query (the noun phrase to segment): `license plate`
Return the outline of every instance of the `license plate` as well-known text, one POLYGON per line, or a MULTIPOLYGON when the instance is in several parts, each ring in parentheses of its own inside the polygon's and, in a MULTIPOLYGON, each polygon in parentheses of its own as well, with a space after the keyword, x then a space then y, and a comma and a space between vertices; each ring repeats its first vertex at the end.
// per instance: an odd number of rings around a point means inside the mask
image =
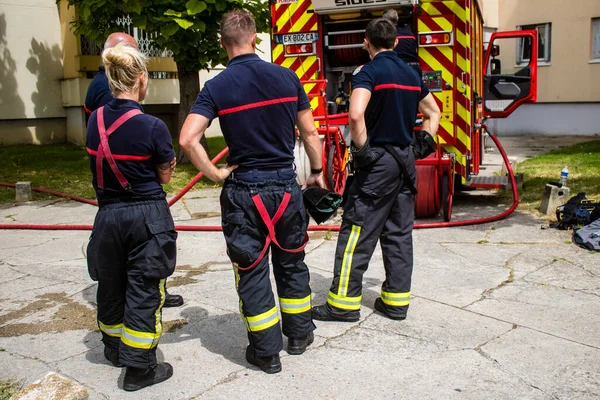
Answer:
POLYGON ((296 44, 311 43, 317 40, 317 33, 299 33, 297 34, 286 34, 282 35, 282 44, 296 44))

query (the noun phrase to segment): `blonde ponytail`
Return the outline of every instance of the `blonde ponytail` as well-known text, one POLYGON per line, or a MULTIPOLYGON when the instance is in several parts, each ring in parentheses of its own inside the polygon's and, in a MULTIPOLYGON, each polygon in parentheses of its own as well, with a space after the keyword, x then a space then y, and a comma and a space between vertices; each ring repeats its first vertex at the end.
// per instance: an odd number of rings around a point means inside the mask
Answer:
POLYGON ((102 53, 102 62, 105 67, 110 89, 115 97, 122 93, 135 92, 139 89, 139 76, 142 74, 148 75, 147 66, 148 58, 137 49, 122 43, 120 43, 113 47, 105 49, 102 53))

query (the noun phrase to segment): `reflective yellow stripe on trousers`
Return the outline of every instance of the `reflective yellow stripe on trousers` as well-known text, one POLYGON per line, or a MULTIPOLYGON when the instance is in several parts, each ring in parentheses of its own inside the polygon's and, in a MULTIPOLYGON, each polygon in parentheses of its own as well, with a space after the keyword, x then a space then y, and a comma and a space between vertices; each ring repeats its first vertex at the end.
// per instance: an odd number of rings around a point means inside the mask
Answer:
POLYGON ((309 295, 304 298, 300 299, 279 298, 282 313, 293 314, 297 314, 311 310, 311 295, 309 295))
POLYGON ((339 296, 334 293, 333 294, 330 290, 327 301, 330 305, 341 309, 348 310, 360 310, 362 296, 355 297, 351 297, 339 296))
POLYGON ((386 292, 382 290, 381 293, 381 298, 383 302, 387 305, 392 306, 404 306, 409 305, 410 301, 410 292, 396 293, 386 292))
POLYGON ((154 314, 155 318, 155 333, 137 331, 133 329, 123 326, 121 341, 131 347, 142 349, 151 349, 157 346, 159 340, 162 334, 162 308, 165 298, 165 285, 166 279, 161 279, 159 282, 159 294, 160 298, 158 307, 154 314))
POLYGON ((113 325, 108 325, 104 324, 100 321, 98 321, 99 329, 106 334, 113 337, 119 337, 119 339, 122 335, 123 324, 121 323, 113 325))
POLYGON ((276 307, 273 308, 264 313, 262 313, 256 316, 251 316, 245 317, 247 327, 249 331, 255 332, 267 329, 272 326, 279 322, 279 318, 276 307))
POLYGON ((131 347, 142 349, 150 349, 155 348, 157 344, 162 332, 156 333, 151 333, 136 331, 130 328, 124 327, 123 330, 123 334, 121 338, 122 342, 131 347))
POLYGON ((344 251, 341 268, 339 282, 338 292, 337 294, 342 297, 347 296, 348 292, 348 288, 354 253, 357 244, 360 236, 361 227, 353 224, 349 238, 344 251))

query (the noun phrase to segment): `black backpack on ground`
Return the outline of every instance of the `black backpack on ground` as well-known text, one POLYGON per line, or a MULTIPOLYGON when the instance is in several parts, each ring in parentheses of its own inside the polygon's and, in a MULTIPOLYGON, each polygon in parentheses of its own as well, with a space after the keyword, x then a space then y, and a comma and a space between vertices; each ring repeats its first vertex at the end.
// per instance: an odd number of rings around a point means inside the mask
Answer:
POLYGON ((586 199, 586 195, 584 191, 569 199, 566 204, 557 207, 556 211, 557 223, 550 226, 561 230, 576 229, 583 227, 600 218, 600 202, 594 202, 586 199))

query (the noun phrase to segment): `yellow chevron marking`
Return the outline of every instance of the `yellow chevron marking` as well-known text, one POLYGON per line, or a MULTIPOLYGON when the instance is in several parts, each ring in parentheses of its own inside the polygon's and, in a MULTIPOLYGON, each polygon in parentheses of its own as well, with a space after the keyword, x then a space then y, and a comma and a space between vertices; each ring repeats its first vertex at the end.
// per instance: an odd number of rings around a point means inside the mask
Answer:
MULTIPOLYGON (((300 0, 296 3, 291 3, 285 13, 281 15, 279 19, 276 23, 279 31, 291 23, 291 19, 297 9, 301 6, 304 1, 311 1, 309 0, 300 0)), ((291 32, 298 32, 302 30, 306 30, 304 24, 305 25, 313 14, 308 11, 314 10, 312 4, 308 8, 306 12, 304 12, 300 18, 289 30, 291 32)), ((318 31, 318 23, 315 23, 310 29, 310 31, 318 31)), ((276 9, 278 9, 280 5, 276 5, 276 9)))
POLYGON ((310 14, 305 12, 292 27, 290 31, 293 32, 298 32, 302 31, 305 26, 306 25, 313 14, 312 13, 310 14))
POLYGON ((434 7, 432 3, 423 3, 422 5, 422 9, 425 11, 428 16, 441 15, 441 12, 434 7))
POLYGON ((456 104, 456 112, 458 116, 462 119, 469 125, 471 124, 471 112, 458 102, 456 104))
MULTIPOLYGON (((317 98, 313 98, 310 102, 311 108, 313 111, 317 109, 319 104, 319 99, 317 98)), ((315 121, 315 123, 317 126, 318 128, 319 124, 319 121, 315 121)))
POLYGON ((281 65, 286 68, 290 68, 291 65, 296 61, 297 57, 286 57, 282 63, 281 65))
POLYGON ((468 48, 469 46, 470 38, 462 32, 461 31, 457 29, 456 32, 455 37, 458 43, 462 45, 463 47, 468 48))
MULTIPOLYGON (((297 73, 299 77, 301 77, 306 74, 307 71, 311 68, 313 64, 317 62, 317 58, 314 56, 308 56, 310 57, 306 57, 306 59, 298 70, 297 73), (301 74, 298 73, 300 72, 301 74)), ((307 80, 313 79, 314 75, 305 77, 305 79, 309 79, 307 80)))
POLYGON ((461 143, 462 142, 465 145, 467 149, 470 149, 471 141, 470 137, 459 127, 457 125, 456 129, 457 133, 457 137, 461 143))
POLYGON ((310 31, 317 31, 318 29, 318 23, 319 22, 315 23, 313 27, 311 27, 310 31))
POLYGON ((306 0, 300 0, 296 3, 289 4, 289 6, 284 14, 282 14, 277 22, 277 25, 280 31, 289 21, 290 21, 293 15, 298 8, 302 3, 304 1, 308 1, 306 0))
POLYGON ((272 61, 274 62, 280 57, 284 50, 284 46, 283 44, 279 44, 275 46, 272 51, 272 61))
POLYGON ((437 70, 442 71, 442 76, 443 80, 452 86, 454 85, 454 81, 453 76, 445 67, 432 56, 426 48, 421 47, 419 50, 419 55, 420 59, 424 61, 432 70, 437 70))
POLYGON ((315 84, 310 84, 306 83, 308 84, 304 84, 304 88, 306 93, 308 94, 311 93, 311 92, 315 86, 315 84))
POLYGON ((434 17, 433 20, 435 22, 445 31, 451 31, 453 30, 453 26, 452 25, 446 18, 442 17, 434 17))
POLYGON ((456 84, 460 91, 461 89, 463 96, 469 100, 470 102, 471 98, 471 93, 470 86, 469 86, 464 83, 460 77, 457 77, 456 80, 456 84))
POLYGON ((418 31, 421 32, 428 32, 429 30, 429 28, 420 20, 418 20, 418 31))
POLYGON ((276 21, 276 25, 279 31, 287 24, 291 17, 292 13, 289 8, 288 9, 285 13, 280 16, 279 20, 276 21))
POLYGON ((470 62, 468 61, 464 58, 460 54, 456 53, 456 64, 460 69, 466 73, 470 73, 470 62))
POLYGON ((453 51, 451 47, 447 46, 439 46, 441 47, 436 47, 451 63, 454 63, 453 55, 453 51))
POLYGON ((451 1, 449 2, 444 2, 444 6, 445 4, 461 21, 466 22, 469 9, 468 8, 464 9, 456 2, 455 1, 451 1))
POLYGON ((444 147, 446 151, 450 153, 454 153, 456 156, 456 161, 464 167, 466 166, 466 157, 457 150, 456 147, 449 145, 446 144, 442 147, 444 147))

